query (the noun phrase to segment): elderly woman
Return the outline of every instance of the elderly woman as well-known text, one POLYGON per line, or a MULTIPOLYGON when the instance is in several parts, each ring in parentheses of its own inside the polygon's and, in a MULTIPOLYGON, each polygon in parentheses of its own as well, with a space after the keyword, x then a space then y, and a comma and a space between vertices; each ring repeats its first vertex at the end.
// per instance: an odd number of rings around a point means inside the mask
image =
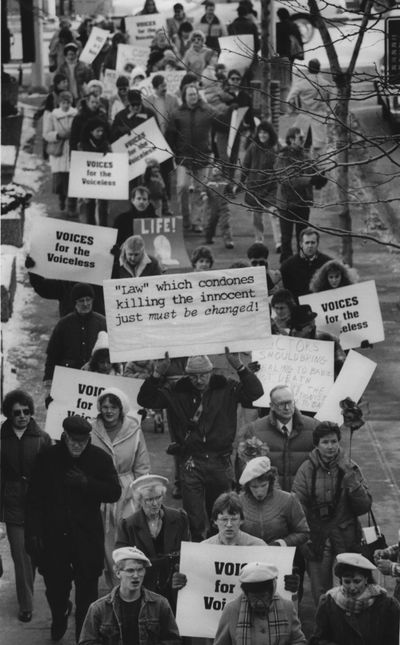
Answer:
POLYGON ((371 507, 371 496, 358 465, 346 456, 340 446, 341 433, 338 425, 327 420, 318 424, 313 432, 314 449, 307 460, 299 467, 293 483, 292 490, 298 497, 306 514, 311 533, 310 541, 302 548, 311 582, 311 588, 315 604, 319 602, 319 597, 332 586, 332 566, 336 555, 350 550, 359 551, 361 546, 361 529, 358 517, 368 512, 371 507))
POLYGON ((339 261, 337 260, 330 260, 323 265, 320 269, 315 272, 310 282, 310 291, 314 293, 328 290, 335 289, 353 284, 358 281, 357 275, 354 269, 349 268, 339 261))
POLYGON ((118 474, 122 492, 119 501, 114 504, 103 504, 102 513, 105 535, 106 570, 105 574, 108 585, 113 586, 113 569, 112 554, 117 536, 118 525, 122 518, 128 516, 133 510, 130 485, 136 478, 148 473, 150 469, 149 455, 141 428, 139 418, 130 408, 129 402, 125 394, 117 388, 106 388, 97 399, 98 416, 91 420, 92 430, 92 444, 101 448, 111 456, 118 474))
MULTIPOLYGON (((12 558, 14 563, 16 588, 19 607, 18 619, 23 622, 29 622, 32 617, 32 610, 34 575, 34 564, 25 550, 24 535, 24 520, 26 491, 36 457, 42 451, 52 443, 49 435, 40 429, 33 417, 34 411, 34 405, 32 397, 22 390, 13 390, 4 397, 2 411, 6 419, 1 428, 0 453, 1 457, 0 508, 0 520, 5 522, 12 558)), ((0 538, 2 530, 0 525, 0 538)))
POLYGON ((271 466, 270 459, 264 455, 250 460, 245 467, 239 480, 240 484, 244 489, 240 496, 243 508, 244 520, 241 528, 246 532, 262 539, 269 545, 284 546, 299 546, 305 543, 309 536, 309 528, 301 504, 293 494, 275 488, 276 471, 271 466))
POLYGON ((377 569, 369 560, 356 553, 342 553, 337 556, 337 562, 334 569, 334 574, 340 579, 340 586, 329 589, 320 599, 316 614, 316 626, 314 634, 310 641, 310 645, 324 645, 328 644, 345 645, 375 645, 379 643, 386 645, 399 645, 399 626, 400 604, 393 598, 388 597, 385 589, 373 582, 372 571, 377 569))
POLYGON ((172 590, 171 585, 172 573, 178 560, 182 541, 190 541, 191 538, 187 513, 182 509, 176 509, 164 506, 164 500, 167 489, 168 480, 164 477, 157 475, 144 475, 133 482, 131 486, 137 511, 120 522, 116 544, 116 548, 127 546, 135 546, 145 553, 152 563, 152 567, 146 572, 145 587, 167 597, 174 611, 176 606, 176 591, 172 590))

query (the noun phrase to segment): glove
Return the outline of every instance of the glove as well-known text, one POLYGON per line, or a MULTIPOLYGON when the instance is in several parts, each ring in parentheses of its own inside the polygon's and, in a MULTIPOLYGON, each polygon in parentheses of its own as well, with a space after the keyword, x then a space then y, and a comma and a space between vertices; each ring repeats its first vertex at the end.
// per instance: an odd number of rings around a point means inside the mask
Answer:
POLYGON ((373 345, 368 342, 370 341, 367 340, 365 340, 361 342, 360 348, 365 349, 372 349, 373 347, 373 345))
POLYGON ((119 246, 115 244, 111 249, 110 252, 114 257, 119 257, 120 253, 120 249, 119 246))
POLYGON ((25 260, 25 268, 29 269, 34 267, 36 263, 30 255, 27 255, 26 259, 25 260))
POLYGON ((249 370, 253 373, 260 371, 261 367, 260 363, 257 361, 252 361, 254 362, 250 362, 247 366, 249 370))
POLYGON ((181 573, 177 571, 173 573, 172 580, 172 589, 174 589, 178 590, 184 587, 187 583, 187 578, 185 574, 181 573))
POLYGON ((390 557, 386 551, 381 549, 379 550, 380 549, 376 550, 375 550, 373 555, 375 563, 379 560, 390 560, 390 557))
POLYGON ((240 359, 240 353, 230 353, 229 348, 230 347, 225 347, 225 356, 228 362, 231 366, 231 367, 237 371, 242 367, 243 367, 243 364, 240 359))
POLYGON ((84 472, 77 467, 73 467, 66 473, 65 478, 65 482, 69 487, 77 488, 86 486, 88 479, 84 472))
POLYGON ((48 395, 45 399, 45 406, 47 410, 49 406, 52 402, 54 400, 51 395, 48 395))
POLYGON ((392 573, 392 565, 391 561, 387 559, 377 560, 375 558, 375 553, 374 556, 375 563, 379 571, 384 575, 391 575, 392 573))
POLYGON ((298 592, 300 584, 300 576, 297 574, 289 574, 284 576, 284 589, 294 594, 298 592))
POLYGON ((155 368, 153 374, 156 378, 160 378, 164 376, 167 372, 171 364, 171 363, 168 352, 165 353, 165 358, 156 362, 155 368))

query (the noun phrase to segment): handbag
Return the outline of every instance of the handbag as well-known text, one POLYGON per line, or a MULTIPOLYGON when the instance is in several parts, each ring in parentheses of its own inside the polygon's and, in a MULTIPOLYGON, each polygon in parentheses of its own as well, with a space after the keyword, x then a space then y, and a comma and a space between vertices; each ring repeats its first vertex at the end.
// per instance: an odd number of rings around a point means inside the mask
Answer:
POLYGON ((373 563, 374 563, 374 551, 379 550, 386 549, 388 545, 384 536, 376 522, 372 509, 368 513, 368 525, 367 529, 362 528, 363 537, 361 543, 361 554, 373 563), (369 534, 372 533, 368 529, 372 529, 373 535, 376 539, 371 539, 369 534))
POLYGON ((52 156, 57 157, 58 157, 62 156, 63 152, 64 143, 65 139, 61 139, 54 142, 48 142, 47 145, 47 153, 52 156))

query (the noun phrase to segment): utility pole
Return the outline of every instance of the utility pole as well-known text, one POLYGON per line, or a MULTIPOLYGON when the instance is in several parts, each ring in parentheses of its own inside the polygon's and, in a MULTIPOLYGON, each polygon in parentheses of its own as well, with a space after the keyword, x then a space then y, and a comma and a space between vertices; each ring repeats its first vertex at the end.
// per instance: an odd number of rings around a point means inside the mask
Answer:
POLYGON ((44 34, 43 33, 43 0, 34 0, 33 5, 34 36, 35 46, 35 60, 32 64, 32 71, 31 86, 44 86, 44 72, 42 48, 44 34))

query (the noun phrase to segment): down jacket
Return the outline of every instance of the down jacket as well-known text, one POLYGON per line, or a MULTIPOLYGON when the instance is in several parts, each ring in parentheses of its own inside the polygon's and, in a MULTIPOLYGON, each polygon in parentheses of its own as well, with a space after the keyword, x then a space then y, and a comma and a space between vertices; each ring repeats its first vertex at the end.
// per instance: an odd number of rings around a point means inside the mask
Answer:
POLYGON ((263 389, 258 377, 246 368, 238 373, 240 381, 226 378, 220 375, 212 375, 208 388, 203 395, 194 387, 188 377, 184 377, 176 382, 164 385, 160 378, 151 377, 145 380, 138 394, 138 402, 141 407, 158 409, 163 408, 168 410, 172 430, 177 442, 181 447, 183 455, 202 455, 208 453, 226 455, 231 453, 237 425, 237 407, 239 403, 248 407, 253 401, 262 396, 263 389), (202 400, 203 409, 198 422, 194 423, 192 419, 202 400))
POLYGON ((298 497, 304 509, 311 532, 311 542, 310 547, 317 560, 321 557, 324 544, 329 536, 335 554, 346 552, 355 552, 360 551, 361 536, 361 527, 357 517, 366 513, 370 510, 372 501, 367 485, 357 464, 345 457, 341 449, 335 459, 330 462, 329 466, 322 461, 319 451, 315 448, 308 459, 300 467, 294 480, 292 490, 298 497))
POLYGON ((211 129, 213 122, 213 109, 200 99, 194 108, 190 108, 184 103, 172 114, 167 131, 167 139, 176 157, 177 163, 181 163, 187 167, 191 167, 195 161, 200 166, 206 166, 209 162, 209 155, 211 151, 211 129))

